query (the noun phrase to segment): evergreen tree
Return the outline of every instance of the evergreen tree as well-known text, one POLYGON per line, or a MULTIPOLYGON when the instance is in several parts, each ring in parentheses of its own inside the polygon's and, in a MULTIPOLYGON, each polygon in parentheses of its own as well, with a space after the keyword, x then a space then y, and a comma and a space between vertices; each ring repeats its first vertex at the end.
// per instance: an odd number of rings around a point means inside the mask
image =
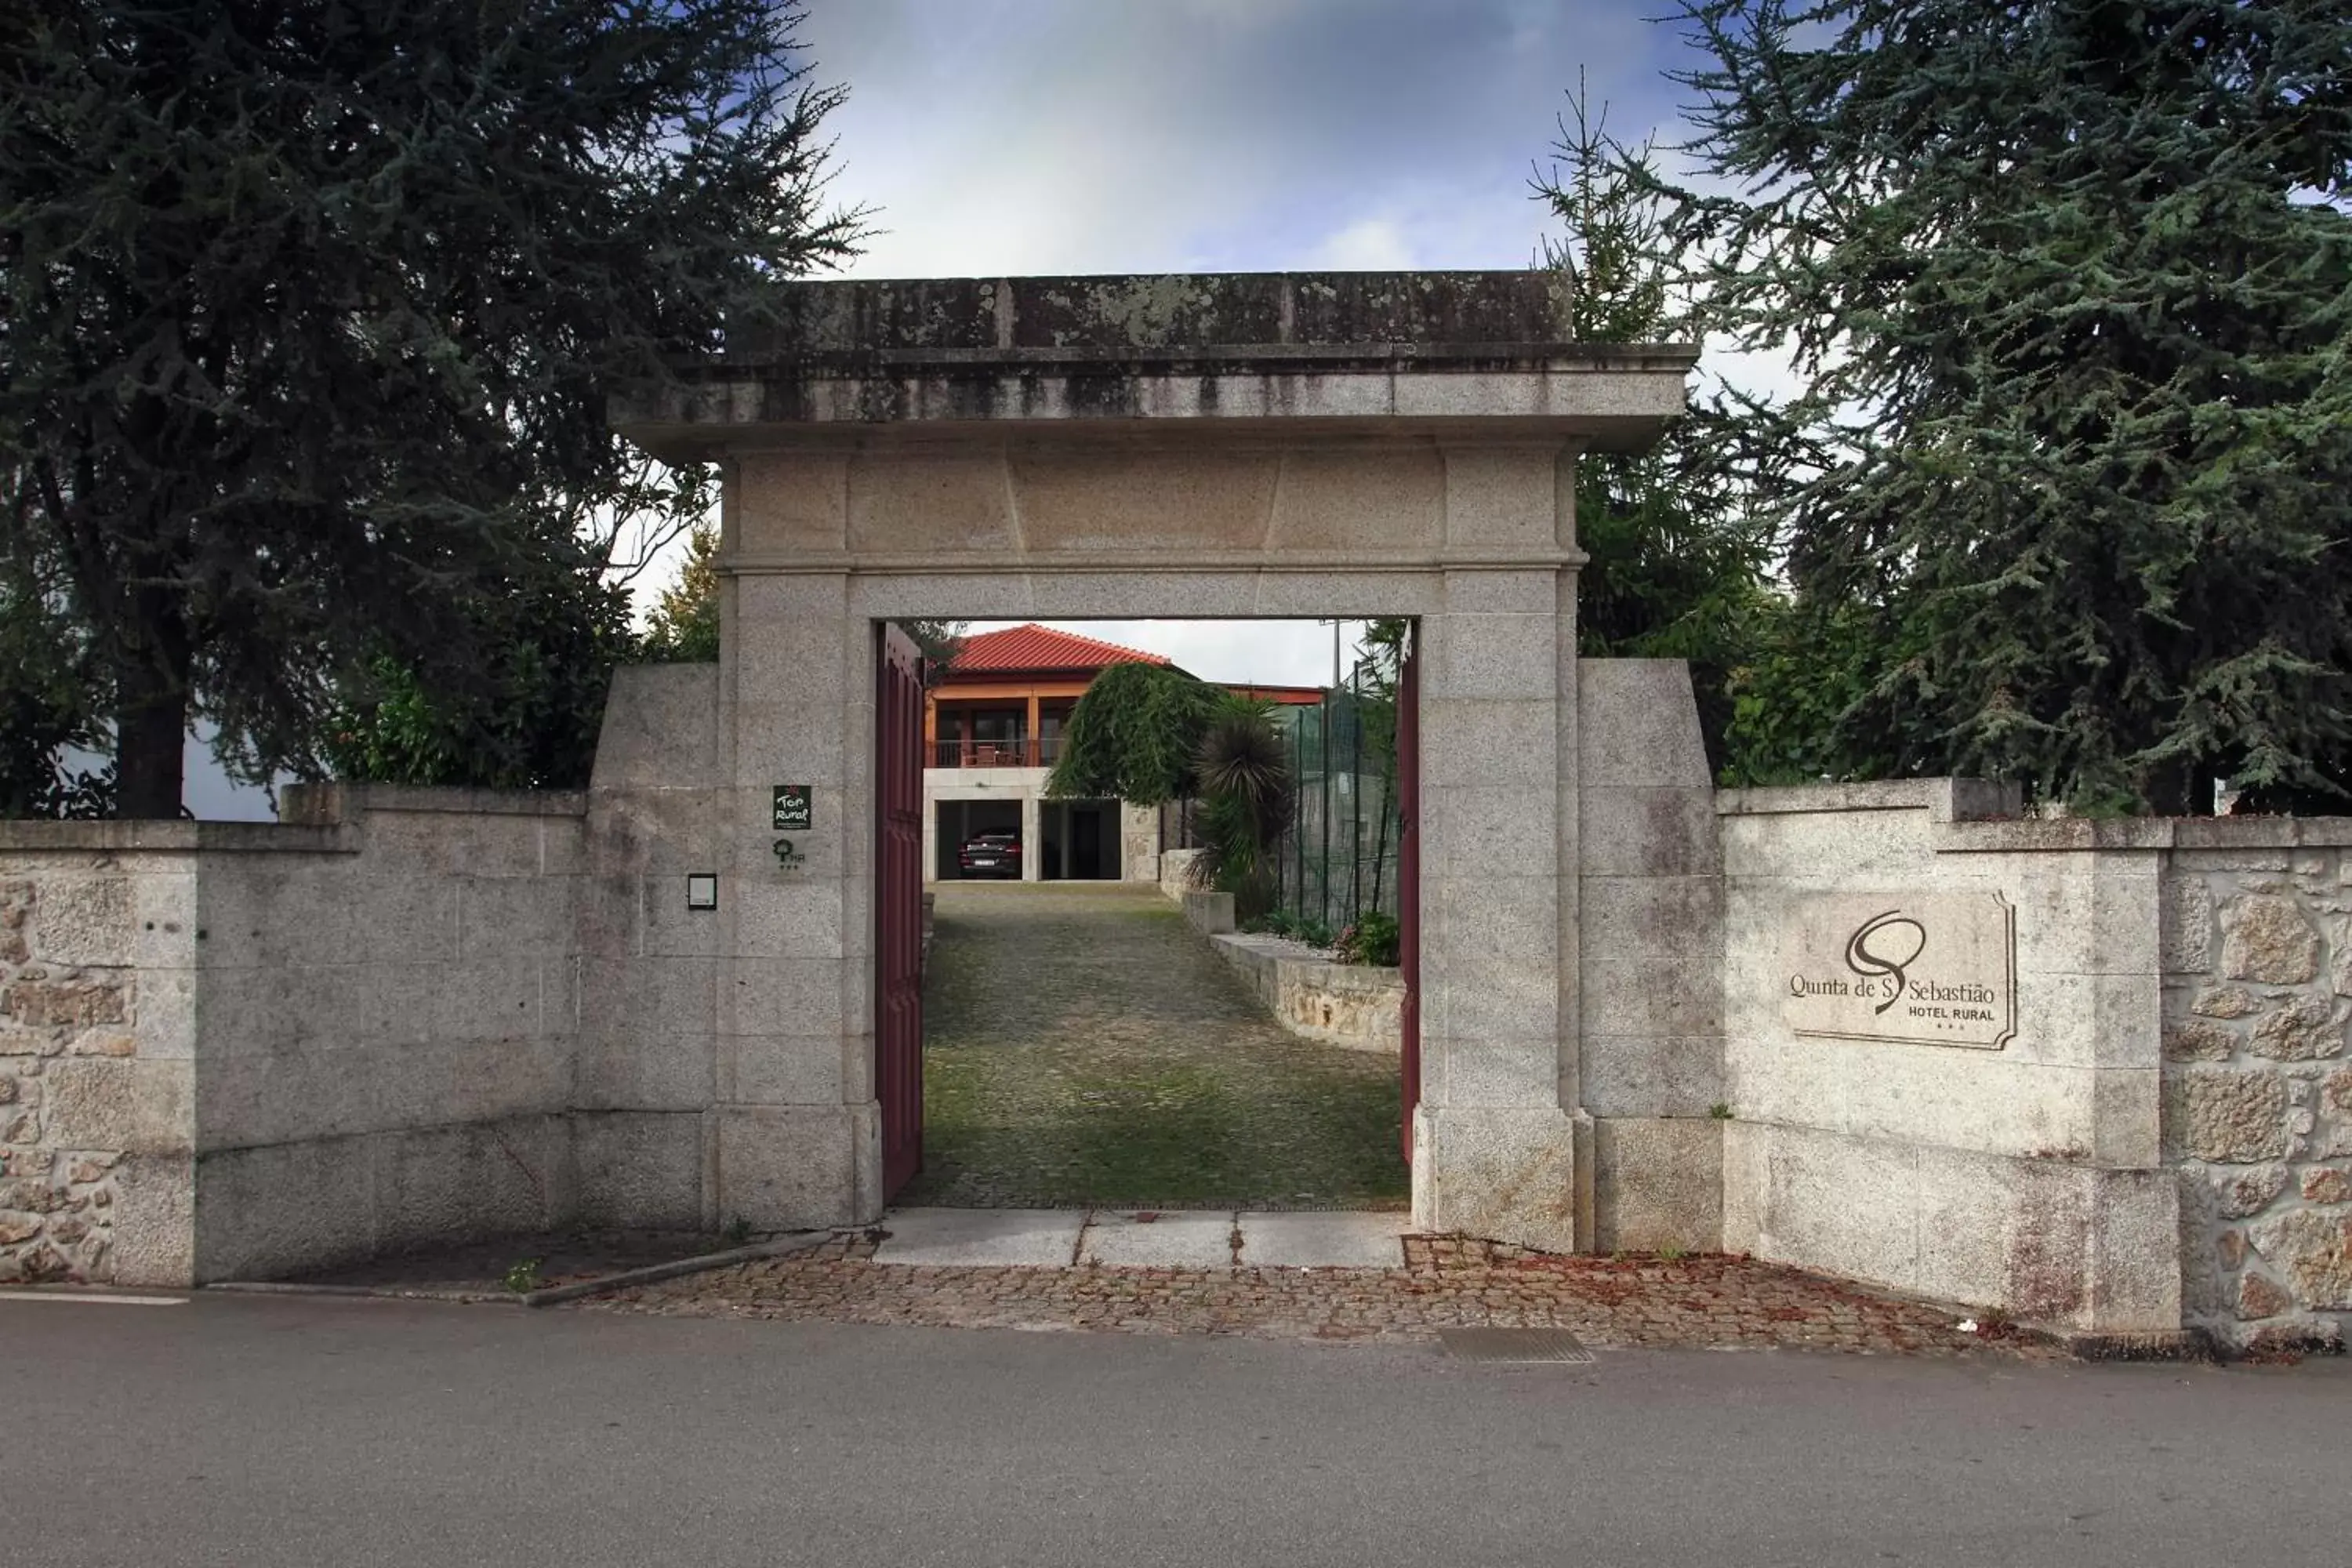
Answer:
POLYGON ((367 673, 368 680, 341 682, 342 705, 331 718, 322 752, 336 777, 414 784, 544 790, 582 786, 590 777, 613 668, 639 655, 639 640, 631 630, 627 591, 603 579, 602 560, 569 532, 549 537, 498 593, 481 595, 467 613, 479 659, 464 684, 432 688, 407 664, 385 655, 367 673))
POLYGON ((1063 733, 1062 752, 1047 780, 1046 794, 1055 798, 1118 798, 1134 805, 1155 805, 1192 794, 1202 742, 1213 721, 1233 700, 1228 692, 1171 666, 1123 661, 1100 670, 1073 709, 1063 733))
MULTIPOLYGON (((1689 661, 1710 757, 1720 761, 1732 708, 1728 683, 1769 604, 1764 582, 1765 542, 1713 453, 1725 434, 1726 416, 1705 395, 1657 445, 1643 453, 1587 452, 1578 459, 1577 541, 1589 558, 1580 573, 1577 628, 1580 652, 1585 657, 1670 658, 1689 661)), ((1565 231, 1544 244, 1542 263, 1568 276, 1572 333, 1578 342, 1651 344, 1696 342, 1696 312, 1676 289, 1685 271, 1680 258, 1663 252, 1665 205, 1659 196, 1651 144, 1631 147, 1612 138, 1579 84, 1548 170, 1534 184, 1565 231)))
POLYGON ((812 88, 792 44, 795 0, 408 0, 403 4, 24 0, 0 33, 0 548, 10 563, 58 563, 58 611, 89 648, 76 721, 110 729, 125 816, 176 813, 183 738, 194 714, 211 717, 247 773, 320 772, 338 718, 419 693, 464 737, 517 674, 498 642, 517 622, 504 600, 577 609, 558 646, 598 640, 595 595, 544 577, 582 564, 550 542, 593 538, 595 519, 702 514, 708 476, 648 466, 605 427, 605 389, 664 376, 671 358, 717 348, 723 321, 760 317, 762 282, 845 256, 859 220, 821 209, 827 147, 818 131, 839 92, 812 88))
MULTIPOLYGON (((2340 798, 2352 758, 2352 559, 2345 548, 2352 505, 2352 14, 2337 0, 1685 0, 1705 63, 1679 79, 1697 92, 1696 154, 1706 179, 1674 188, 1658 252, 1690 259, 1714 327, 1746 346, 1792 353, 1801 392, 1755 417, 1741 475, 1784 534, 1801 639, 1837 625, 1872 653, 1873 675, 1835 714, 1832 771, 1969 772, 2022 779, 2040 795, 2093 805, 2202 809, 2217 773, 2286 796, 2340 798)), ((1801 652, 1782 673, 1797 696, 1807 682, 1801 652)))
POLYGON ((719 536, 717 529, 706 524, 697 526, 688 535, 687 558, 681 564, 677 582, 660 593, 647 628, 643 649, 644 658, 659 662, 716 661, 719 656, 719 578, 717 563, 719 536))
POLYGON ((80 694, 89 676, 87 644, 58 609, 61 595, 55 562, 27 556, 0 560, 0 818, 106 816, 112 806, 112 770, 70 767, 67 750, 96 751, 104 736, 81 710, 80 694))

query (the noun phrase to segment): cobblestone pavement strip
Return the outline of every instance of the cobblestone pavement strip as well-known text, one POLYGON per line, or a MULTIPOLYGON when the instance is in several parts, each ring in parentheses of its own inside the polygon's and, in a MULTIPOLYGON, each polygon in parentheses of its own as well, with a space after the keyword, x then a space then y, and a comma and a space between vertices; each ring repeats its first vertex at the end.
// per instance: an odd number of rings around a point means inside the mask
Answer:
POLYGON ((1283 1030, 1155 887, 1120 884, 947 884, 938 886, 935 944, 925 988, 925 1170, 894 1201, 914 1206, 1402 1207, 1410 1190, 1398 1139, 1399 1091, 1397 1058, 1298 1038, 1283 1030))
POLYGON ((1869 1353, 2057 1357, 2056 1349, 2001 1328, 1979 1335, 1958 1331, 1958 1310, 1876 1293, 1755 1261, 1709 1255, 1671 1261, 1548 1257, 1465 1238, 1407 1237, 1408 1268, 1315 1269, 903 1267, 872 1262, 877 1232, 846 1234, 811 1253, 622 1291, 589 1304, 591 1310, 656 1314, 913 1325, 1237 1335, 1270 1339, 1387 1342, 1432 1341, 1440 1328, 1467 1326, 1563 1328, 1595 1347, 1804 1349, 1869 1353))

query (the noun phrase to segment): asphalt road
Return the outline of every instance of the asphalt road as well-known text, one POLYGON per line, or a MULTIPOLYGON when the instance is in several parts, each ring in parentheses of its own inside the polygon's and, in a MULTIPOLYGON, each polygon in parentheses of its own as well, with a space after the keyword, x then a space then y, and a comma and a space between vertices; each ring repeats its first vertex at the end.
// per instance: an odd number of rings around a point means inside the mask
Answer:
POLYGON ((1217 1340, 717 1321, 334 1300, 201 1297, 170 1308, 0 1300, 0 1562, 31 1564, 1804 1564, 2327 1565, 2352 1562, 2352 1365, 2267 1370, 1939 1363, 1753 1353, 1607 1353, 1591 1366, 1472 1367, 1428 1352, 1217 1340))

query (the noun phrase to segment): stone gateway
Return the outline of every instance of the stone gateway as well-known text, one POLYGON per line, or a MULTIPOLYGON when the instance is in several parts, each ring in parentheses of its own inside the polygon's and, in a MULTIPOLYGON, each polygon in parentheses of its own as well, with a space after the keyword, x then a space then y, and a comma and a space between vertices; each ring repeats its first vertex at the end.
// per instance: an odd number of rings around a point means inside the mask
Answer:
POLYGON ((1953 780, 1717 791, 1680 663, 1578 659, 1576 468, 1587 451, 1643 447, 1681 411, 1690 348, 1570 342, 1559 279, 1521 272, 982 279, 786 286, 775 329, 747 331, 670 386, 616 398, 619 428, 657 457, 719 464, 724 481, 720 661, 618 673, 587 790, 531 795, 331 786, 289 790, 281 824, 0 823, 0 1277, 164 1284, 280 1274, 418 1243, 580 1223, 654 1227, 857 1226, 884 1215, 887 1086, 877 1074, 885 955, 906 956, 903 889, 880 883, 886 831, 920 824, 920 781, 885 822, 886 632, 913 618, 1405 617, 1414 625, 1415 926, 1404 1008, 1414 1226, 1549 1249, 1726 1249, 2108 1336, 2284 1345, 2338 1337, 2352 1309, 2351 821, 2025 821, 2013 790, 1953 780))

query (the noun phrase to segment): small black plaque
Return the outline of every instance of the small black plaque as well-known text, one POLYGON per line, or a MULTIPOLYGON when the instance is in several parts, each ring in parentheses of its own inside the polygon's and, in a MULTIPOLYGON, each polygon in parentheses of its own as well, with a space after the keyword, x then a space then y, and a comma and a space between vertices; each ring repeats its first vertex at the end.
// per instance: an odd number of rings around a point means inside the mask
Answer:
POLYGON ((783 784, 773 787, 773 829, 777 831, 810 831, 813 827, 812 787, 804 784, 783 784))

